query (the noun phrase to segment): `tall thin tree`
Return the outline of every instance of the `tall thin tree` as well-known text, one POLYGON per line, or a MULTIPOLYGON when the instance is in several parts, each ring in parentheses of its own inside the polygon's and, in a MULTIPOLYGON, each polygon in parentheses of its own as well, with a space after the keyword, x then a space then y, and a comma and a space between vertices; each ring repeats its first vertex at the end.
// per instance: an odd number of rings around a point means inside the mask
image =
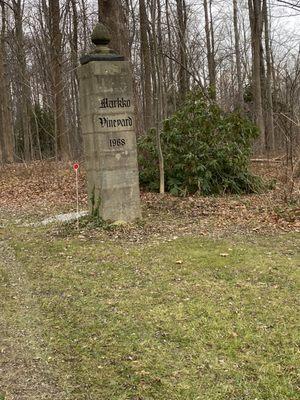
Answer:
POLYGON ((65 115, 64 93, 63 74, 62 43, 62 34, 60 28, 60 19, 61 17, 59 0, 49 0, 49 11, 50 29, 51 51, 52 86, 52 93, 54 100, 55 122, 56 155, 56 158, 66 159, 70 158, 70 153, 67 129, 65 115))
POLYGON ((244 106, 243 93, 242 72, 241 60, 240 43, 240 38, 238 22, 238 11, 237 0, 233 0, 233 23, 234 27, 235 51, 236 70, 238 89, 238 107, 240 111, 243 111, 244 106))
POLYGON ((1 158, 3 162, 14 162, 14 133, 12 117, 11 106, 11 100, 9 84, 8 80, 7 67, 7 56, 5 39, 6 33, 6 21, 5 4, 2 0, 0 3, 1 17, 2 26, 1 24, 0 42, 0 136, 1 158))
POLYGON ((151 63, 149 41, 148 35, 149 29, 149 25, 146 7, 145 0, 139 0, 140 24, 140 32, 141 54, 142 83, 143 97, 143 108, 144 126, 147 131, 150 128, 153 122, 152 117, 152 105, 151 72, 151 63))
POLYGON ((262 65, 261 52, 262 30, 262 0, 248 0, 249 14, 251 33, 252 57, 252 90, 254 102, 254 109, 256 122, 258 127, 260 131, 260 137, 261 151, 263 151, 265 147, 265 127, 263 110, 262 93, 261 75, 262 65))

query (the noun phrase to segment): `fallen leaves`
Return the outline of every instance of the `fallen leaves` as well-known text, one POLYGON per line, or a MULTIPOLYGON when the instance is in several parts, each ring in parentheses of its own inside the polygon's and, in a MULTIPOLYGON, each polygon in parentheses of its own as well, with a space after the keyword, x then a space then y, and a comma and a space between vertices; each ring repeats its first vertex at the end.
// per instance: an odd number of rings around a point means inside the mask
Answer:
MULTIPOLYGON (((0 167, 0 209, 22 213, 30 213, 32 212, 45 215, 53 212, 53 210, 60 210, 67 207, 75 209, 76 200, 75 174, 70 163, 44 161, 42 162, 34 162, 30 164, 11 164, 0 167)), ((85 185, 85 175, 83 171, 79 171, 79 195, 81 204, 86 204, 87 200, 85 185)))
MULTIPOLYGON (((87 237, 99 239, 99 235, 114 240, 124 240, 136 243, 150 238, 154 241, 172 241, 183 236, 205 235, 214 236, 226 236, 230 234, 245 234, 249 233, 268 234, 278 232, 300 231, 300 210, 299 205, 290 206, 283 202, 284 183, 279 180, 275 190, 256 195, 212 197, 191 196, 186 198, 175 197, 168 194, 162 196, 156 193, 141 193, 143 219, 135 224, 121 224, 103 233, 103 229, 88 227, 79 231, 80 239, 83 240, 87 237)), ((21 164, 14 164, 1 167, 0 174, 0 210, 9 213, 9 217, 20 218, 30 214, 47 216, 75 209, 76 205, 75 174, 71 163, 60 163, 43 161, 27 165, 21 164)), ((79 183, 80 209, 87 209, 87 201, 84 165, 80 164, 79 183)), ((282 169, 280 165, 259 165, 259 170, 255 172, 265 176, 279 179, 282 169)), ((221 253, 220 257, 227 257, 228 253, 221 253)), ((75 234, 75 230, 70 233, 75 234)))

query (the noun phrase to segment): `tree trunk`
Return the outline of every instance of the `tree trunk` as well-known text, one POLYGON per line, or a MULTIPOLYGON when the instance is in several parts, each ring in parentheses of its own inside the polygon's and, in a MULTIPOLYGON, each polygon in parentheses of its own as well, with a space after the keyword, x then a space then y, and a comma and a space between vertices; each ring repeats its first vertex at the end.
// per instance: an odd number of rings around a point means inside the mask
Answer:
POLYGON ((164 184, 164 162, 161 143, 161 134, 162 112, 162 88, 161 63, 161 58, 160 51, 158 47, 160 33, 158 32, 159 28, 160 8, 156 2, 160 0, 152 0, 151 5, 151 53, 152 75, 153 84, 154 110, 155 119, 156 135, 156 139, 158 158, 159 165, 160 187, 160 193, 164 193, 165 189, 164 184), (156 9, 158 12, 156 15, 156 9))
POLYGON ((252 79, 253 83, 252 88, 254 103, 254 111, 255 115, 256 123, 260 131, 260 149, 262 152, 265 148, 265 128, 263 110, 262 96, 261 75, 262 62, 261 57, 261 47, 262 25, 262 19, 261 0, 248 0, 249 9, 249 13, 251 32, 252 56, 252 79))
MULTIPOLYGON (((81 0, 82 19, 83 39, 83 52, 86 53, 88 48, 88 44, 90 40, 90 38, 88 38, 88 33, 87 24, 88 26, 87 7, 86 0, 81 0)), ((100 8, 98 3, 98 20, 100 20, 100 8)), ((101 0, 97 0, 99 1, 101 0)))
POLYGON ((60 29, 60 11, 59 0, 49 0, 50 35, 51 41, 51 58, 52 80, 52 92, 54 99, 55 121, 56 154, 56 158, 60 158, 66 160, 70 158, 70 154, 65 116, 64 93, 63 81, 62 56, 62 35, 60 29))
POLYGON ((186 36, 187 28, 187 20, 186 5, 185 0, 176 0, 177 10, 178 27, 179 47, 180 62, 179 69, 179 95, 181 102, 185 99, 189 86, 187 70, 187 56, 186 52, 187 40, 186 36))
POLYGON ((98 0, 99 13, 99 17, 104 24, 108 27, 112 34, 112 39, 109 46, 115 51, 120 54, 124 56, 128 59, 130 58, 129 33, 126 16, 123 8, 121 0, 98 0))
POLYGON ((240 46, 240 39, 238 23, 238 13, 237 0, 233 0, 233 19, 234 29, 235 47, 236 69, 238 88, 238 109, 243 112, 244 108, 243 90, 242 77, 241 61, 240 46))
POLYGON ((14 134, 10 101, 10 94, 9 83, 7 78, 6 53, 5 38, 6 24, 5 11, 5 7, 4 3, 1 3, 2 21, 2 25, 0 41, 0 106, 1 122, 0 129, 1 141, 0 145, 2 150, 1 153, 1 157, 3 162, 14 162, 14 134))
POLYGON ((31 120, 30 122, 31 114, 31 105, 30 84, 27 71, 25 45, 23 30, 23 5, 21 0, 13 1, 13 9, 15 21, 15 35, 17 54, 18 63, 17 67, 18 71, 18 81, 17 83, 20 99, 18 110, 21 134, 23 138, 24 148, 24 158, 27 162, 31 160, 33 155, 32 153, 33 145, 32 141, 31 120))
POLYGON ((72 72, 72 98, 74 114, 74 129, 73 146, 73 150, 72 155, 78 160, 82 152, 82 140, 80 118, 79 109, 78 76, 77 72, 78 58, 78 19, 77 4, 76 0, 71 0, 72 12, 72 27, 73 29, 71 43, 72 72))
POLYGON ((203 5, 204 6, 205 24, 206 41, 207 53, 208 68, 209 76, 209 80, 210 96, 212 99, 216 99, 216 78, 215 63, 213 47, 214 47, 214 43, 212 43, 213 39, 212 28, 212 22, 210 17, 209 16, 209 12, 207 0, 204 0, 203 5))
POLYGON ((157 78, 157 119, 157 145, 159 160, 160 182, 160 192, 161 194, 165 193, 165 188, 164 159, 162 150, 161 139, 161 135, 162 123, 164 115, 163 98, 163 89, 162 66, 162 56, 161 52, 162 48, 162 42, 161 19, 161 13, 160 0, 157 0, 156 4, 158 13, 157 18, 157 30, 156 39, 157 37, 155 56, 156 60, 157 78))
POLYGON ((263 14, 265 34, 266 65, 267 69, 266 73, 265 90, 265 108, 266 134, 266 147, 267 151, 274 152, 275 148, 274 124, 273 115, 273 110, 272 87, 272 67, 271 52, 269 32, 269 26, 268 9, 267 0, 263 0, 263 14))
MULTIPOLYGON (((169 61, 169 79, 171 87, 171 94, 172 106, 171 110, 168 110, 168 115, 172 113, 176 110, 177 104, 176 94, 176 90, 174 78, 174 70, 173 61, 170 56, 168 59, 169 61)), ((171 54, 172 50, 173 46, 172 47, 171 33, 170 14, 171 10, 169 8, 169 0, 165 0, 166 14, 166 19, 168 38, 168 43, 169 51, 171 54)))
POLYGON ((140 31, 141 53, 142 79, 141 85, 142 85, 143 107, 144 127, 147 131, 152 125, 152 101, 151 78, 151 62, 149 45, 148 32, 149 28, 145 2, 144 0, 139 0, 140 22, 140 31))

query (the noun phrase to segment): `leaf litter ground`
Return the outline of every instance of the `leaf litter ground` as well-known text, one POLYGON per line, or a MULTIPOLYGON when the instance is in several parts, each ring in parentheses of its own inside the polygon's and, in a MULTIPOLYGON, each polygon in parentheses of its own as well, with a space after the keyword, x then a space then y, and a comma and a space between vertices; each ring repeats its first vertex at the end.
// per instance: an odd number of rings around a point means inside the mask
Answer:
MULTIPOLYGON (((283 166, 266 163, 255 167, 256 172, 269 180, 276 180, 275 189, 262 194, 243 196, 206 197, 196 196, 184 198, 148 193, 141 193, 143 219, 137 223, 116 229, 104 234, 116 239, 123 237, 128 239, 128 231, 132 241, 144 240, 152 237, 163 238, 170 236, 173 232, 175 236, 199 234, 217 236, 232 234, 242 234, 254 232, 267 233, 299 231, 300 227, 299 182, 295 182, 293 193, 287 194, 289 183, 282 174, 283 166), (289 201, 283 201, 287 196, 289 201)), ((12 221, 12 216, 18 221, 29 219, 40 220, 46 217, 51 217, 57 213, 71 212, 76 209, 75 175, 71 164, 67 164, 51 162, 42 162, 26 165, 18 164, 2 167, 0 177, 0 207, 3 220, 7 214, 12 221)), ((80 168, 79 173, 79 182, 80 210, 87 210, 86 178, 84 169, 80 168)), ((88 231, 81 230, 83 235, 102 235, 104 231, 92 230, 90 225, 88 231)))

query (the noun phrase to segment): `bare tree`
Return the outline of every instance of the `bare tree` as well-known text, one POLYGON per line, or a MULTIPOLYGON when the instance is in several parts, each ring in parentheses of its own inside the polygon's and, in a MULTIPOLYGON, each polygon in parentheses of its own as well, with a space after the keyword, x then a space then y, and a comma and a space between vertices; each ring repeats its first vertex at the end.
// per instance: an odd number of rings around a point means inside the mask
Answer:
POLYGON ((183 0, 100 0, 96 2, 88 2, 84 0, 27 0, 1 0, 0 76, 0 156, 2 161, 54 157, 67 159, 72 156, 80 157, 82 147, 78 103, 78 87, 77 70, 78 58, 90 48, 90 33, 97 19, 101 18, 109 27, 113 36, 111 47, 128 58, 132 63, 138 135, 153 127, 160 135, 163 120, 175 112, 189 91, 199 88, 209 101, 213 98, 226 111, 240 108, 257 124, 261 132, 260 151, 282 152, 288 145, 290 154, 296 154, 296 146, 300 141, 299 128, 282 115, 295 120, 300 111, 300 78, 296 36, 280 31, 277 27, 281 20, 275 20, 277 14, 282 8, 286 16, 300 12, 298 0, 279 1, 251 0, 240 2, 236 0, 202 0, 201 5, 202 13, 194 2, 183 0), (233 12, 225 12, 224 6, 233 12))
POLYGON ((269 30, 269 26, 268 7, 267 0, 263 0, 263 5, 262 9, 264 26, 265 40, 266 66, 265 94, 265 130, 266 150, 269 151, 274 152, 275 148, 274 125, 273 116, 273 110, 272 87, 272 70, 271 51, 269 30))
POLYGON ((16 84, 17 90, 17 94, 20 100, 17 104, 17 118, 19 122, 19 130, 23 140, 23 153, 26 161, 30 161, 33 157, 33 150, 32 133, 30 120, 31 112, 31 105, 30 82, 27 69, 24 34, 23 29, 23 16, 24 2, 21 0, 12 0, 12 6, 15 23, 15 27, 14 42, 16 51, 17 65, 17 79, 16 84))
POLYGON ((62 50, 62 34, 60 28, 60 16, 61 18, 59 0, 49 0, 50 37, 51 41, 51 59, 52 81, 52 92, 54 100, 55 127, 56 149, 56 158, 68 159, 70 156, 70 152, 65 116, 64 92, 63 77, 63 72, 62 65, 63 67, 62 50))
POLYGON ((215 66, 214 47, 214 37, 212 21, 211 14, 211 10, 212 0, 206 1, 208 0, 204 0, 203 3, 204 8, 205 24, 206 41, 207 55, 208 68, 209 74, 209 79, 210 95, 214 100, 216 97, 216 70, 215 66))
POLYGON ((252 91, 254 100, 255 116, 257 125, 260 131, 260 135, 261 151, 263 151, 265 147, 265 127, 263 110, 262 93, 261 77, 262 61, 261 55, 262 27, 262 0, 248 0, 249 13, 251 32, 252 56, 253 60, 252 71, 252 91))
POLYGON ((153 122, 152 115, 152 100, 151 67, 151 62, 149 42, 149 25, 145 2, 145 0, 139 0, 140 24, 140 31, 141 53, 142 82, 143 100, 143 108, 144 126, 147 131, 151 127, 153 122))
POLYGON ((179 95, 181 100, 184 100, 189 87, 187 69, 187 56, 186 51, 187 39, 186 34, 187 36, 187 15, 186 4, 185 0, 176 0, 177 9, 178 27, 178 32, 179 44, 178 42, 180 58, 179 65, 179 95))
POLYGON ((238 22, 238 13, 237 0, 233 0, 233 21, 234 29, 235 49, 236 65, 236 69, 238 88, 238 108, 243 111, 244 107, 243 89, 242 76, 241 56, 240 51, 240 38, 238 22))
POLYGON ((4 2, 0 2, 1 12, 1 19, 2 23, 0 37, 0 146, 1 148, 0 161, 7 162, 14 162, 14 133, 11 109, 11 99, 8 79, 7 68, 7 59, 5 38, 6 32, 6 25, 5 6, 4 2))

